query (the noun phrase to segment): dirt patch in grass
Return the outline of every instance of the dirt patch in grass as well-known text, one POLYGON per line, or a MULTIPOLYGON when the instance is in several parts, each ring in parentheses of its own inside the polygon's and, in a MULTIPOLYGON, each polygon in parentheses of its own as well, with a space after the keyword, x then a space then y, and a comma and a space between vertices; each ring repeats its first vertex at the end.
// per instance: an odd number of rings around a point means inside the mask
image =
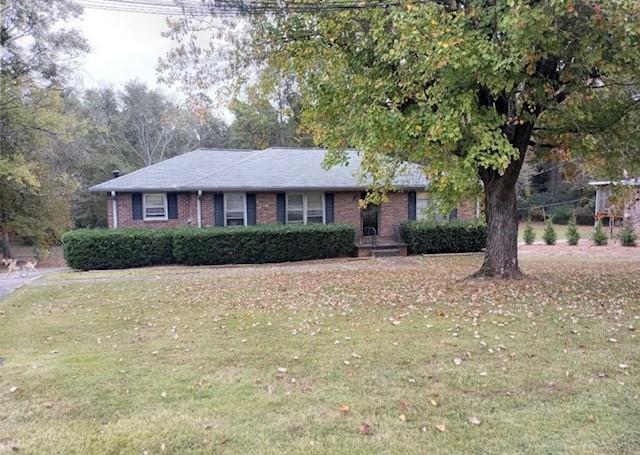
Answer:
MULTIPOLYGON (((49 280, 42 285, 25 288, 0 303, 0 357, 6 358, 0 370, 0 441, 9 441, 23 453, 471 453, 520 453, 631 454, 640 452, 640 363, 640 261, 612 256, 566 255, 556 258, 532 253, 521 256, 527 278, 516 283, 461 281, 481 264, 482 256, 429 257, 236 268, 156 268, 126 276, 121 272, 104 272, 104 281, 49 280)), ((80 280, 92 273, 76 273, 80 280)))

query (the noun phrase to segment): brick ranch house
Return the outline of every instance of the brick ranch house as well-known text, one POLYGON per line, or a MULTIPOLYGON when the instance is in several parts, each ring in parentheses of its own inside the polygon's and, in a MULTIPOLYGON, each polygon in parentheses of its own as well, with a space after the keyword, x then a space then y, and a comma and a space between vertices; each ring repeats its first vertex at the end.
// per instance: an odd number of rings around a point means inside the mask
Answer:
MULTIPOLYGON (((388 194, 388 201, 376 206, 372 204, 365 208, 360 208, 359 201, 366 187, 358 177, 361 157, 354 151, 348 151, 348 164, 325 169, 322 165, 326 151, 321 149, 271 148, 263 150, 241 150, 199 149, 138 170, 122 176, 114 174, 114 178, 91 188, 92 192, 107 192, 108 228, 135 227, 167 228, 181 226, 208 227, 279 223, 283 224, 346 223, 354 226, 358 235, 356 242, 362 255, 371 254, 375 248, 398 247, 406 254, 398 235, 398 226, 405 221, 427 217, 430 200, 426 190, 427 180, 418 166, 408 165, 407 170, 394 181, 395 191, 388 194)), ((478 217, 479 211, 476 203, 465 203, 451 213, 437 218, 466 219, 478 217)))

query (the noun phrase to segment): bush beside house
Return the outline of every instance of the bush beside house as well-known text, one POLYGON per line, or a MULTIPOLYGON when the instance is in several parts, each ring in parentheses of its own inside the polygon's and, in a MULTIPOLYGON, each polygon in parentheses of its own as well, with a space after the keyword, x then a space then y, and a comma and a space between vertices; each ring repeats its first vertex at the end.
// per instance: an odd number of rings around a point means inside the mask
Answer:
POLYGON ((426 221, 413 221, 405 223, 401 226, 401 234, 408 247, 409 253, 419 254, 474 252, 480 251, 486 247, 487 229, 486 225, 478 222, 453 221, 442 223, 426 221))
POLYGON ((80 270, 101 269, 115 269, 168 264, 228 264, 278 262, 327 258, 351 255, 354 249, 355 230, 351 225, 332 224, 326 225, 292 226, 266 225, 234 228, 188 229, 166 229, 162 230, 144 229, 96 230, 84 229, 68 232, 62 238, 65 258, 69 266, 80 270))
POLYGON ((236 229, 205 229, 177 230, 174 236, 174 254, 178 263, 192 265, 285 262, 346 256, 353 254, 355 233, 353 226, 332 224, 330 225, 289 225, 285 226, 275 225, 255 226, 236 229))
POLYGON ((98 269, 116 269, 176 263, 173 251, 173 231, 148 229, 125 229, 117 230, 95 229, 78 229, 64 234, 62 240, 65 260, 70 267, 83 270, 98 269))

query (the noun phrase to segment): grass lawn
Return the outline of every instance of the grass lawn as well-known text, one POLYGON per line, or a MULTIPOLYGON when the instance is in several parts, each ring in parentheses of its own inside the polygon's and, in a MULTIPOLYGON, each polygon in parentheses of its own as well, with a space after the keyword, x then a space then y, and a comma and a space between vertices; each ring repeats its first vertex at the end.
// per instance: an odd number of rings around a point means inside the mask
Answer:
POLYGON ((0 453, 187 453, 304 453, 637 454, 640 449, 640 259, 570 257, 552 262, 539 256, 523 258, 523 268, 530 278, 514 283, 460 281, 480 265, 480 256, 373 260, 258 268, 153 268, 134 273, 68 273, 22 289, 0 303, 0 453))

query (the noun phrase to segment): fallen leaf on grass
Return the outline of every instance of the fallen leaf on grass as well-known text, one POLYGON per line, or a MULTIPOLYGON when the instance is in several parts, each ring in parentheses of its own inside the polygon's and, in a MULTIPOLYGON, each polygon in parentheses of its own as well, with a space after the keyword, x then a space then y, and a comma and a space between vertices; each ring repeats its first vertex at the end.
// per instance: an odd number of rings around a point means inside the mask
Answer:
POLYGON ((348 405, 344 404, 340 405, 339 409, 342 414, 345 414, 349 412, 350 411, 350 407, 348 405))
POLYGON ((19 388, 16 386, 12 386, 9 390, 10 393, 12 393, 16 392, 19 388))
POLYGON ((436 424, 435 427, 439 432, 445 432, 446 430, 446 425, 444 424, 436 424))
POLYGON ((469 423, 476 426, 481 424, 481 423, 480 419, 474 416, 469 418, 469 423))
POLYGON ((364 422, 363 422, 360 427, 359 430, 360 434, 366 435, 370 435, 372 434, 372 430, 370 425, 368 423, 364 422))
POLYGON ((460 366, 463 362, 464 361, 460 358, 454 358, 453 361, 455 365, 460 366))
POLYGON ((404 422, 408 419, 407 418, 405 414, 401 414, 399 417, 400 421, 404 422))

